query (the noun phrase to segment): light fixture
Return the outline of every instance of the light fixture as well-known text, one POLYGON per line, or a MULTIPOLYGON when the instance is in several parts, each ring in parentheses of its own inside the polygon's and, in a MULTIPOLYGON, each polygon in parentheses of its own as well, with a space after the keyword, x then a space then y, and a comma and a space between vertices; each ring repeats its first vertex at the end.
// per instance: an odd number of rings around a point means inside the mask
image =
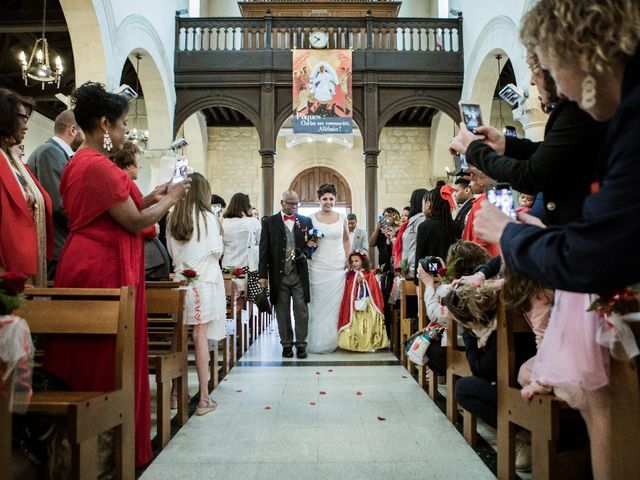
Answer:
POLYGON ((57 55, 54 61, 55 69, 51 67, 49 59, 49 49, 47 40, 45 36, 46 16, 46 0, 43 1, 42 37, 37 39, 30 56, 28 62, 24 50, 19 53, 19 60, 22 72, 22 77, 28 87, 28 80, 31 79, 40 82, 43 90, 45 84, 56 83, 56 87, 60 88, 60 81, 63 70, 61 58, 57 55))
MULTIPOLYGON (((144 149, 146 149, 149 138, 149 130, 140 130, 138 123, 139 119, 138 108, 138 96, 136 96, 134 100, 134 115, 132 119, 132 127, 127 136, 128 140, 144 149)), ((140 90, 139 76, 141 55, 138 52, 135 56, 137 62, 136 65, 136 87, 135 92, 139 92, 140 90)))

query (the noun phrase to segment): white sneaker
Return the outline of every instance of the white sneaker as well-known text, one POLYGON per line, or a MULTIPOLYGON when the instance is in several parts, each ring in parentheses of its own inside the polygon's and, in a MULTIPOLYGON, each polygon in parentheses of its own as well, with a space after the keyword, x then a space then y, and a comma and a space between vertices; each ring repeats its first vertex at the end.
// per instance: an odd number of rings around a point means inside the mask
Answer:
POLYGON ((529 431, 521 431, 516 434, 515 459, 515 470, 521 472, 527 472, 531 470, 532 466, 532 453, 530 435, 529 431))

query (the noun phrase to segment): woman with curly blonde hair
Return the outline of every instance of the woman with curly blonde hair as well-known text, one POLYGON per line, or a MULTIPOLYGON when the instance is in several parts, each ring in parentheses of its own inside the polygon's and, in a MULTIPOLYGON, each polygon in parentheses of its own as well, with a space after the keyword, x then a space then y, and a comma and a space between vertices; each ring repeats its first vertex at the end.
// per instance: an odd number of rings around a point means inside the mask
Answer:
MULTIPOLYGON (((537 54, 542 65, 555 79, 559 95, 573 100, 596 120, 611 120, 601 151, 602 163, 608 168, 597 193, 586 199, 583 211, 583 221, 546 229, 537 226, 515 223, 491 206, 485 205, 477 217, 476 232, 487 241, 500 241, 506 264, 518 272, 557 289, 554 310, 538 356, 545 358, 545 349, 549 351, 545 367, 538 370, 547 376, 539 379, 572 393, 567 399, 581 411, 589 429, 594 477, 600 479, 612 477, 610 454, 612 441, 608 369, 609 353, 595 342, 598 317, 584 311, 591 304, 587 296, 571 292, 610 292, 640 282, 640 256, 634 254, 640 234, 640 204, 637 200, 637 187, 640 181, 640 4, 637 0, 541 0, 524 16, 521 35, 526 47, 537 54)), ((638 456, 629 445, 619 454, 631 459, 638 456)))

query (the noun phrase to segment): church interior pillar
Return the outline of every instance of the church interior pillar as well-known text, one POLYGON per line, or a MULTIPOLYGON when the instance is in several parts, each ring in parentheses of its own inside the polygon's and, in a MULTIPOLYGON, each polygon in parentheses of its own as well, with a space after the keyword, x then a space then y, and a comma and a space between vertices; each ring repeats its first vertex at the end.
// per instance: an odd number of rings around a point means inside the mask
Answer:
POLYGON ((275 150, 271 149, 261 149, 259 152, 262 158, 261 166, 262 176, 262 203, 260 211, 264 212, 263 215, 273 215, 274 199, 274 174, 275 154, 275 150))

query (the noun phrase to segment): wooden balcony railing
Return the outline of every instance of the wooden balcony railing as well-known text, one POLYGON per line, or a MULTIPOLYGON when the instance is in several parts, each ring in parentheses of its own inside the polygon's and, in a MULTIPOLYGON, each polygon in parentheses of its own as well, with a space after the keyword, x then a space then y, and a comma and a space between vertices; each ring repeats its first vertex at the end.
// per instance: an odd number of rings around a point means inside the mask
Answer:
POLYGON ((428 52, 437 52, 461 55, 462 49, 462 19, 384 18, 339 18, 277 17, 268 16, 263 18, 176 18, 176 52, 183 52, 266 50, 282 50, 310 48, 309 39, 311 32, 319 30, 329 33, 329 48, 338 49, 428 52))

